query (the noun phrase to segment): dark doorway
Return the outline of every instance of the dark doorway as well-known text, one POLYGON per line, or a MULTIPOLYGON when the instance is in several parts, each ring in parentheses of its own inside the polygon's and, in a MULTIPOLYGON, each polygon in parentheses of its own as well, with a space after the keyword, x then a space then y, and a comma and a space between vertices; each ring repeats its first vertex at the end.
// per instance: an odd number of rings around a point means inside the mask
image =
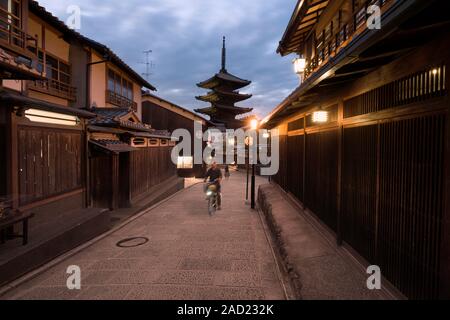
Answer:
POLYGON ((99 208, 106 208, 113 209, 112 206, 111 199, 113 190, 112 189, 112 177, 111 156, 107 154, 99 153, 101 152, 95 153, 93 152, 92 156, 90 160, 90 169, 92 205, 99 208))
POLYGON ((131 203, 130 186, 130 173, 129 175, 130 169, 130 152, 126 152, 119 155, 119 184, 120 188, 119 193, 119 206, 122 208, 130 207, 131 203))

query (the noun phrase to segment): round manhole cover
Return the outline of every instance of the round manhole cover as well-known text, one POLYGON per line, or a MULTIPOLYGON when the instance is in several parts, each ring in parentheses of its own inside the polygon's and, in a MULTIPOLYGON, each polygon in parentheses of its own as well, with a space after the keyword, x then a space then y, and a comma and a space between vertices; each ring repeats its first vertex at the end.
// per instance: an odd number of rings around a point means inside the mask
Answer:
POLYGON ((124 239, 118 242, 117 242, 116 246, 123 248, 129 248, 141 246, 145 244, 149 241, 149 239, 145 237, 133 237, 125 239, 124 239))

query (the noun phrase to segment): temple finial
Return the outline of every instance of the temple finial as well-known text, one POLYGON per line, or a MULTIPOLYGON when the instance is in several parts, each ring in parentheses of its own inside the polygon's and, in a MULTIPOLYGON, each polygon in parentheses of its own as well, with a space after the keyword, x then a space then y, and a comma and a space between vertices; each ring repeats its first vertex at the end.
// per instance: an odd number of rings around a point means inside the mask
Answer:
POLYGON ((224 35, 223 40, 222 57, 222 67, 221 71, 224 72, 226 72, 226 39, 224 35))

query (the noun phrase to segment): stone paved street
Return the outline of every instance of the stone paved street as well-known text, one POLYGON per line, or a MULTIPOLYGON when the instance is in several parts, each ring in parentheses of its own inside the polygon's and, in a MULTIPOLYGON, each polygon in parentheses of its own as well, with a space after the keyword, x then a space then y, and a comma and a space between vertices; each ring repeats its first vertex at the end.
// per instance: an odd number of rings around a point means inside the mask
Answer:
POLYGON ((264 227, 257 212, 251 211, 245 203, 245 175, 241 173, 233 173, 231 178, 223 182, 223 210, 211 218, 207 214, 207 205, 202 192, 202 185, 198 184, 184 190, 171 199, 151 210, 146 211, 142 216, 87 248, 6 294, 2 299, 286 299, 284 291, 270 245, 264 233, 264 227), (81 267, 82 277, 82 290, 69 291, 66 287, 66 268, 70 265, 77 265, 81 267), (120 248, 115 245, 119 240, 136 236, 148 237, 149 242, 142 246, 131 248, 120 248))

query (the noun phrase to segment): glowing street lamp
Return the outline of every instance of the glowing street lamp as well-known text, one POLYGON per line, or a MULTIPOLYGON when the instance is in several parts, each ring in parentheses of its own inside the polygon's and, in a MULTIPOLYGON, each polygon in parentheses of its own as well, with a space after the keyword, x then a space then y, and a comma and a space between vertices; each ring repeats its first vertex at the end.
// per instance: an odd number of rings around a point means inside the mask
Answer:
POLYGON ((252 130, 256 130, 258 128, 259 124, 258 120, 256 119, 252 119, 250 122, 250 126, 252 130))

